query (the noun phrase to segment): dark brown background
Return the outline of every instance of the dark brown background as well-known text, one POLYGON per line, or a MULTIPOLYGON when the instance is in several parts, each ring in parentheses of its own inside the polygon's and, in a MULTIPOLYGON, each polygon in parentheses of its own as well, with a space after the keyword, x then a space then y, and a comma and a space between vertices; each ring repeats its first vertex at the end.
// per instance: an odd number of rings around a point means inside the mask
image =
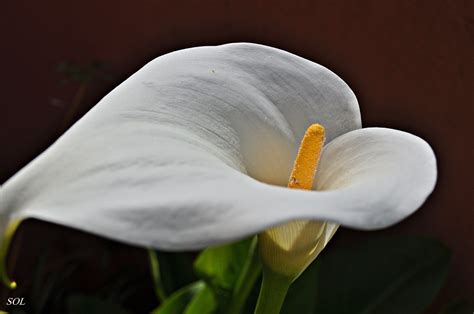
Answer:
MULTIPOLYGON (((473 155, 472 126, 474 99, 473 91, 474 19, 474 1, 294 1, 289 5, 268 0, 252 1, 125 1, 121 0, 45 1, 16 0, 3 2, 0 13, 1 67, 1 146, 0 182, 4 181, 53 142, 56 138, 78 84, 58 84, 65 76, 54 71, 58 63, 69 60, 85 64, 97 60, 105 62, 114 76, 113 81, 97 81, 88 88, 73 119, 78 118, 109 90, 148 61, 164 53, 187 47, 241 41, 257 42, 281 48, 320 63, 336 72, 352 87, 360 102, 364 126, 382 126, 396 128, 417 134, 432 144, 439 161, 439 180, 435 192, 424 206, 413 216, 399 225, 381 233, 417 234, 437 237, 453 250, 454 255, 448 280, 436 303, 437 307, 454 298, 474 299, 473 155)), ((339 233, 336 242, 351 239, 364 239, 367 234, 345 230, 339 233)))

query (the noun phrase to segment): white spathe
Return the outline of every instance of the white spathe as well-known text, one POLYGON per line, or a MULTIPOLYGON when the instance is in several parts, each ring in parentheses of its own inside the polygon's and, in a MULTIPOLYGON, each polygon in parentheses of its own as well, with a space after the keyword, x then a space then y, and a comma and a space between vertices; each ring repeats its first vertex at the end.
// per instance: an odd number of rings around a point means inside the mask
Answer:
POLYGON ((381 128, 362 129, 358 104, 350 88, 332 72, 322 66, 281 50, 256 44, 237 43, 214 47, 200 47, 173 52, 153 60, 106 96, 88 113, 49 148, 5 183, 0 190, 0 233, 10 219, 38 218, 132 244, 172 250, 196 249, 237 239, 256 233, 275 225, 297 219, 324 220, 359 229, 376 229, 389 226, 403 219, 419 208, 433 189, 436 181, 436 160, 430 146, 420 138, 404 132, 381 128), (318 191, 304 191, 285 188, 300 141, 307 127, 315 122, 325 126, 327 143, 322 155, 315 185, 318 191))

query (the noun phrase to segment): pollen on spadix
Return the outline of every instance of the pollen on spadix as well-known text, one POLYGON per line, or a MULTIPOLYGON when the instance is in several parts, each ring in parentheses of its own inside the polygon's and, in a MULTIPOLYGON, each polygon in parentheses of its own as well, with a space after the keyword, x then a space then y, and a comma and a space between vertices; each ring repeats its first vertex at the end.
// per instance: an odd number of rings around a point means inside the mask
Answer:
POLYGON ((314 179, 325 138, 325 134, 324 127, 319 124, 312 124, 307 130, 302 140, 293 168, 288 185, 289 188, 306 189, 308 190, 312 188, 314 179))

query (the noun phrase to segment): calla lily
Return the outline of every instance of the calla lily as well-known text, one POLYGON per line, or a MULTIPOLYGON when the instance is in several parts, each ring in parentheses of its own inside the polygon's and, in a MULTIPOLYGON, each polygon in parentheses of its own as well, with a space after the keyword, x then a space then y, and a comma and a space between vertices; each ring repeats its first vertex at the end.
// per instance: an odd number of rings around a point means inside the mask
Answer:
MULTIPOLYGON (((436 179, 436 161, 432 149, 424 140, 405 132, 383 128, 362 128, 357 100, 350 88, 337 76, 325 67, 278 49, 254 44, 238 43, 214 47, 200 47, 173 52, 153 60, 106 96, 49 148, 5 183, 0 190, 0 233, 4 233, 10 223, 31 217, 75 228, 130 244, 168 250, 198 249, 239 239, 293 221, 314 221, 319 231, 314 236, 312 248, 322 249, 339 225, 357 229, 372 230, 390 226, 405 218, 421 206, 434 187, 436 179), (309 126, 316 123, 324 127, 326 139, 312 191, 286 188, 301 140, 309 126)), ((287 243, 300 243, 298 231, 287 243)), ((275 241, 284 246, 284 239, 275 241)))

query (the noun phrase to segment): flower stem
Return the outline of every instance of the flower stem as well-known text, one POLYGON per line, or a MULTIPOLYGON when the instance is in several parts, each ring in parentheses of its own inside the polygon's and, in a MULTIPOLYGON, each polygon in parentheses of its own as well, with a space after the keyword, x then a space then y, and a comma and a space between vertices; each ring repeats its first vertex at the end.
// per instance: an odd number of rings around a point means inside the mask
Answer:
POLYGON ((11 242, 12 239, 22 220, 14 220, 9 223, 6 228, 5 233, 2 240, 1 235, 0 236, 0 279, 8 289, 14 289, 18 286, 15 281, 11 281, 7 273, 7 259, 11 242))
POLYGON ((264 268, 263 275, 263 279, 262 284, 255 311, 255 314, 276 314, 280 313, 281 308, 283 304, 287 293, 290 286, 292 282, 290 279, 278 274, 274 272, 268 268, 264 268))
POLYGON ((233 295, 228 307, 227 314, 240 314, 251 291, 254 285, 260 274, 262 269, 258 252, 257 247, 257 238, 255 237, 252 241, 249 250, 249 254, 245 264, 237 281, 234 290, 233 295))
POLYGON ((152 276, 153 279, 155 292, 158 300, 161 303, 167 298, 163 285, 161 277, 159 260, 156 253, 153 249, 149 248, 148 251, 150 265, 150 269, 152 276))

